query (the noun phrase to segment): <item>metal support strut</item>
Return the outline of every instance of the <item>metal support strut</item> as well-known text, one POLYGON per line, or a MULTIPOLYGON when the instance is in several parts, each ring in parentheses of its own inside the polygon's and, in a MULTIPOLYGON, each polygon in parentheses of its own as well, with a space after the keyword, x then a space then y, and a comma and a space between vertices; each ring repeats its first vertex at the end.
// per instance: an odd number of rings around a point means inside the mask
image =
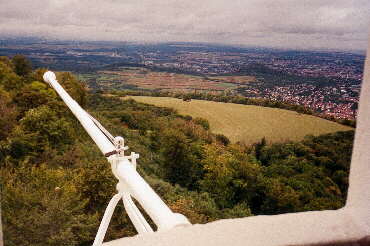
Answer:
MULTIPOLYGON (((122 199, 125 209, 136 230, 137 230, 139 234, 144 233, 153 232, 153 230, 135 204, 132 199, 128 187, 124 183, 120 181, 116 187, 118 193, 112 197, 106 209, 93 244, 93 246, 98 246, 102 244, 108 227, 115 208, 120 200, 122 199)), ((132 151, 130 156, 125 156, 123 152, 129 148, 124 145, 124 139, 119 136, 114 138, 114 144, 116 148, 113 155, 110 155, 109 161, 111 164, 113 173, 119 181, 119 177, 117 171, 117 165, 119 165, 121 160, 130 160, 130 162, 126 162, 126 165, 131 165, 136 171, 136 161, 139 157, 139 155, 132 151)))

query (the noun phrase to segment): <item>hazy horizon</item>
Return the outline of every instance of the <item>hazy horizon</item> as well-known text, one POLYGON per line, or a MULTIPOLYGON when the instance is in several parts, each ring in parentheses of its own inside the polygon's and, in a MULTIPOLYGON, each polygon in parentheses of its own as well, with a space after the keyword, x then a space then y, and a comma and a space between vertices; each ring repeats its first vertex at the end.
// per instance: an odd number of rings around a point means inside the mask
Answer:
POLYGON ((278 47, 266 46, 248 45, 238 44, 216 43, 211 42, 171 41, 135 41, 93 40, 83 40, 61 39, 56 39, 33 36, 15 36, 1 37, 0 35, 0 41, 12 41, 33 42, 45 42, 48 44, 52 44, 53 42, 60 43, 75 43, 79 45, 84 44, 99 44, 108 43, 112 45, 124 44, 135 45, 175 45, 186 44, 190 46, 196 47, 198 45, 204 47, 213 47, 226 47, 240 49, 253 49, 270 50, 277 51, 318 52, 328 52, 349 53, 354 54, 361 55, 365 56, 367 51, 367 47, 363 48, 345 49, 324 48, 300 47, 295 48, 293 47, 278 47))
POLYGON ((264 0, 241 1, 237 0, 230 3, 225 0, 207 0, 200 2, 186 2, 175 0, 165 1, 161 0, 153 2, 148 0, 119 2, 115 0, 103 1, 54 0, 48 1, 44 0, 33 2, 22 0, 7 2, 0 0, 0 38, 31 37, 37 37, 49 40, 82 41, 111 41, 145 43, 189 42, 195 43, 229 45, 243 47, 258 47, 286 49, 362 51, 367 49, 367 44, 370 19, 370 1, 364 0, 347 0, 327 1, 315 0, 298 2, 291 0, 282 1, 264 0))

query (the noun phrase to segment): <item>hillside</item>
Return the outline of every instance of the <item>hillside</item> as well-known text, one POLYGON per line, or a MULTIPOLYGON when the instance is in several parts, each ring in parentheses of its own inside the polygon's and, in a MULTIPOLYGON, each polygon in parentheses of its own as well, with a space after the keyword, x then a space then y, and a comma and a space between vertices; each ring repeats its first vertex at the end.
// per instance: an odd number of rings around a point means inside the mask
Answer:
MULTIPOLYGON (((303 141, 271 144, 261 141, 251 146, 229 143, 226 138, 212 133, 204 120, 181 116, 172 109, 91 93, 69 72, 56 73, 59 82, 74 99, 97 119, 115 136, 123 136, 131 150, 140 154, 137 167, 138 171, 169 207, 175 212, 184 214, 193 224, 207 223, 216 220, 266 214, 275 214, 341 208, 345 203, 354 131, 340 132, 312 137, 306 137, 303 141)), ((30 62, 23 56, 19 55, 12 58, 0 57, 0 168, 1 212, 4 234, 4 244, 9 246, 30 245, 91 245, 108 202, 115 193, 117 181, 113 175, 109 164, 84 130, 59 97, 42 79, 45 69, 32 70, 30 62)), ((134 236, 136 232, 120 202, 114 214, 106 236, 106 241, 127 236, 134 236)), ((218 113, 226 115, 234 110, 227 109, 218 113)), ((274 115, 265 115, 265 121, 274 115)))
POLYGON ((175 109, 181 114, 204 118, 209 121, 212 132, 224 134, 233 142, 241 141, 250 144, 258 142, 261 138, 265 137, 268 142, 283 142, 288 140, 297 141, 301 140, 307 135, 318 135, 340 131, 352 130, 351 127, 341 125, 324 119, 287 110, 249 105, 245 105, 198 100, 191 100, 189 103, 177 98, 159 97, 131 96, 137 101, 163 107, 170 107, 175 109))

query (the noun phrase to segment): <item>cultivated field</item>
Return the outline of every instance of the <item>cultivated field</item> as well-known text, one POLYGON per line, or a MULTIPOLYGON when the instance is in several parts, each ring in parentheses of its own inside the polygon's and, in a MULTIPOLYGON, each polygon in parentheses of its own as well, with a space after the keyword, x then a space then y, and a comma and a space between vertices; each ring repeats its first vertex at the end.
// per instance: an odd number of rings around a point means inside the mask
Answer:
MULTIPOLYGON (((100 71, 98 74, 108 76, 119 76, 122 82, 131 85, 141 88, 148 89, 176 90, 180 91, 193 90, 205 90, 222 91, 227 88, 235 88, 238 86, 234 83, 228 81, 223 78, 213 80, 212 78, 207 78, 199 76, 164 72, 155 72, 145 68, 122 68, 122 71, 100 71)), ((245 81, 246 79, 242 80, 245 81)))
POLYGON ((164 97, 154 97, 132 96, 136 101, 155 105, 159 106, 175 108, 180 114, 187 115, 194 117, 201 117, 206 119, 210 122, 211 130, 215 133, 221 133, 229 137, 232 142, 242 141, 247 144, 251 144, 258 141, 265 136, 268 142, 280 142, 290 140, 296 141, 301 140, 308 134, 319 135, 339 131, 351 130, 352 128, 333 122, 309 115, 300 114, 296 112, 280 109, 248 105, 244 105, 198 100, 193 100, 186 102, 180 99, 164 97))
POLYGON ((153 89, 158 89, 168 91, 178 91, 187 92, 196 90, 201 91, 209 91, 218 92, 225 91, 226 88, 232 90, 251 82, 256 81, 256 78, 252 76, 214 76, 206 77, 193 75, 153 71, 147 68, 135 67, 122 67, 117 70, 103 70, 96 72, 79 74, 79 79, 86 81, 90 88, 113 89, 128 89, 132 88, 153 89))

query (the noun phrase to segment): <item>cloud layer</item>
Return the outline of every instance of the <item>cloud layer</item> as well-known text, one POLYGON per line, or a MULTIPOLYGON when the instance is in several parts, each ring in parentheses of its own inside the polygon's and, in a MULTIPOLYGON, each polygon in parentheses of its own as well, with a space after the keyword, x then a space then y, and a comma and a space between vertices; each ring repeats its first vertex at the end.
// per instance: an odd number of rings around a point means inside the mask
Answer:
POLYGON ((23 0, 0 0, 0 37, 17 36, 34 36, 57 39, 134 41, 143 42, 187 41, 290 48, 307 48, 356 49, 365 49, 367 41, 370 22, 370 1, 366 0, 215 0, 117 0, 41 0, 34 1, 23 0))

